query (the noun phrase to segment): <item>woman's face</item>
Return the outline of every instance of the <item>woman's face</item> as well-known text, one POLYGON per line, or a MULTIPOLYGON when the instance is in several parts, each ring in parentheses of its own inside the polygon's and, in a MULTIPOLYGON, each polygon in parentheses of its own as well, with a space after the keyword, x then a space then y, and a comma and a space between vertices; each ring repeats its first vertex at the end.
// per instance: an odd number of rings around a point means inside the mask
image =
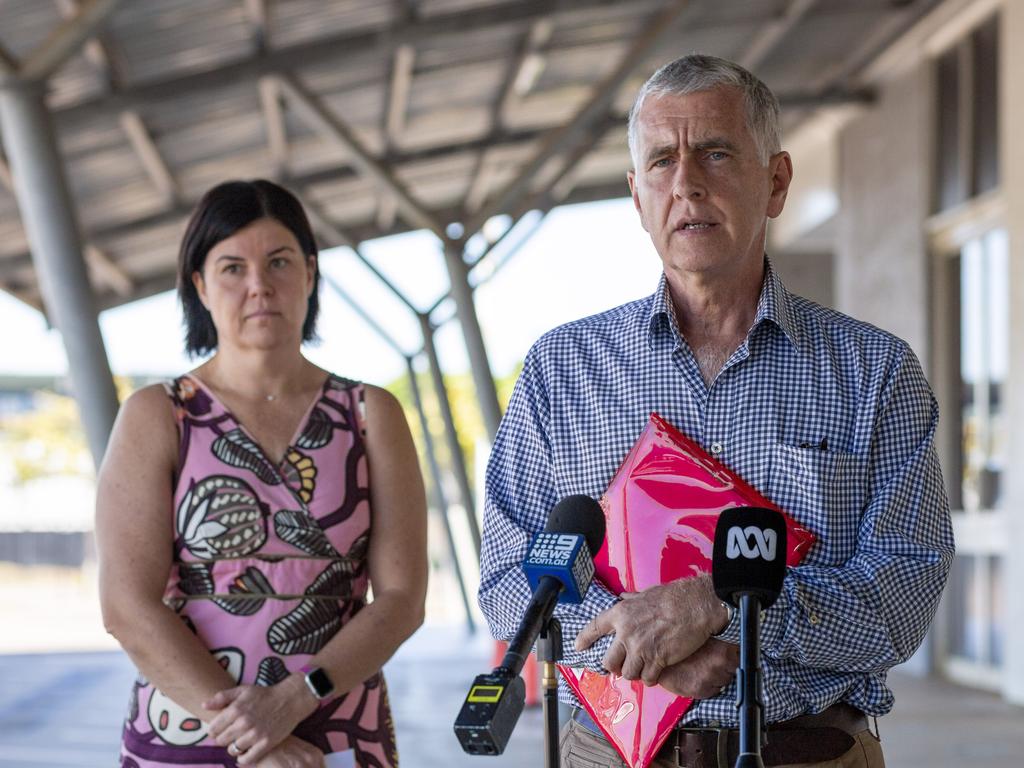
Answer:
POLYGON ((232 346, 241 349, 269 350, 285 345, 299 346, 316 269, 316 256, 304 254, 292 232, 276 220, 263 217, 210 248, 201 271, 192 273, 192 280, 203 304, 211 314, 218 336, 218 347, 232 346))

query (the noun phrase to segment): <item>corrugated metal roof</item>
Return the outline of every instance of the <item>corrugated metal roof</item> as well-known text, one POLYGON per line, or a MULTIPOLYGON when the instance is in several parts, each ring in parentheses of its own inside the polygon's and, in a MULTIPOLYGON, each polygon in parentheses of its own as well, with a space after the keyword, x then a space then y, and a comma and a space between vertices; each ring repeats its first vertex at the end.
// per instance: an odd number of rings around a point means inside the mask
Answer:
MULTIPOLYGON (((466 219, 513 180, 548 138, 590 101, 601 78, 618 69, 634 42, 669 0, 217 0, 124 0, 90 42, 49 79, 48 95, 84 237, 121 270, 134 288, 119 292, 99 278, 95 286, 101 306, 110 306, 173 287, 175 251, 189 206, 210 186, 228 178, 275 177, 292 188, 324 218, 354 241, 409 229, 386 192, 356 170, 347 149, 322 135, 273 84, 278 76, 293 77, 320 106, 350 129, 440 224, 466 219), (128 124, 138 127, 170 174, 171 190, 147 168, 128 124), (286 146, 274 155, 274 105, 281 109, 286 146)), ((695 50, 741 60, 771 26, 799 6, 807 12, 762 56, 756 71, 783 99, 856 90, 856 76, 822 83, 821 72, 842 72, 863 41, 904 29, 935 4, 934 0, 820 0, 809 5, 798 0, 690 0, 652 51, 628 63, 631 71, 611 101, 575 139, 590 150, 557 185, 560 201, 587 200, 627 193, 622 177, 629 163, 624 134, 625 115, 637 87, 660 63, 695 50)), ((0 48, 13 60, 28 57, 77 6, 77 0, 6 0, 0 7, 0 48)), ((0 184, 0 287, 37 306, 41 301, 13 194, 0 184)))

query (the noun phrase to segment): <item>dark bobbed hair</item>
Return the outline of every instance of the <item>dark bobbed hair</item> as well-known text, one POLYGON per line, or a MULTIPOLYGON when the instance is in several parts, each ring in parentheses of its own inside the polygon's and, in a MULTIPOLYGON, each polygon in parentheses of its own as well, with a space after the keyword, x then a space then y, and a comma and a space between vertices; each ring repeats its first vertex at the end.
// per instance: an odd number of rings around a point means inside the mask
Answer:
MULTIPOLYGON (((230 237, 259 219, 268 218, 277 221, 294 235, 305 257, 317 255, 318 251, 311 226, 299 200, 288 190, 270 181, 257 179, 249 181, 235 180, 219 184, 205 193, 192 213, 179 251, 177 285, 178 295, 183 309, 185 332, 185 351, 191 357, 201 356, 217 349, 217 332, 209 312, 203 305, 192 281, 192 273, 202 271, 208 253, 216 244, 230 237)), ((302 330, 302 341, 316 339, 316 322, 319 311, 319 268, 318 264, 302 330)))

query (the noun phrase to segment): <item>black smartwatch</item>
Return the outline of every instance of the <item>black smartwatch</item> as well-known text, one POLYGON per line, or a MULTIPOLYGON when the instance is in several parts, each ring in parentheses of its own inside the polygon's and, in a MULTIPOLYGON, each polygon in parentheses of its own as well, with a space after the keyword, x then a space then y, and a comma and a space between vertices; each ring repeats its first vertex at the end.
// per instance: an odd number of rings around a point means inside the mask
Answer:
POLYGON ((325 671, 321 668, 309 665, 303 665, 300 671, 304 674, 304 678, 306 685, 311 692, 317 699, 322 701, 332 694, 334 690, 334 685, 325 671))

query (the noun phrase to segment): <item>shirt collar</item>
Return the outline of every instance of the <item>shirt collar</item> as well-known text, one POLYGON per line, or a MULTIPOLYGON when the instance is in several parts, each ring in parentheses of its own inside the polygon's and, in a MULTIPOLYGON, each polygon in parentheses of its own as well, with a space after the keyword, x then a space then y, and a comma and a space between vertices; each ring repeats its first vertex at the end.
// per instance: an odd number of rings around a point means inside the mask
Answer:
MULTIPOLYGON (((802 335, 796 322, 792 303, 794 298, 787 290, 766 256, 765 261, 765 275, 753 323, 751 327, 751 334, 765 321, 769 321, 781 329, 785 335, 795 347, 800 348, 802 335)), ((679 345, 682 341, 665 274, 661 273, 657 288, 652 296, 647 328, 647 340, 649 348, 653 348, 669 339, 674 347, 679 345)))

